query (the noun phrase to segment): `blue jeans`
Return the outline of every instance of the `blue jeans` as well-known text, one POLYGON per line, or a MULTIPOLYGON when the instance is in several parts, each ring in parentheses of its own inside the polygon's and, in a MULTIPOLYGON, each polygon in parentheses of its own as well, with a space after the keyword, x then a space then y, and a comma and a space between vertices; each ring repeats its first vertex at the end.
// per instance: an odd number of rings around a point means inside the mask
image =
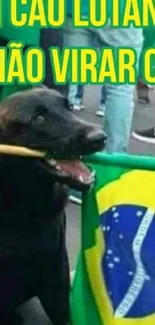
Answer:
MULTIPOLYGON (((69 88, 68 98, 70 105, 77 105, 75 104, 79 105, 83 99, 84 93, 84 85, 70 85, 69 88)), ((106 95, 105 86, 103 86, 101 90, 101 94, 100 105, 105 104, 106 99, 106 95)))
MULTIPOLYGON (((106 109, 104 123, 104 129, 107 134, 108 138, 106 148, 107 153, 120 152, 125 153, 128 149, 129 140, 132 121, 134 104, 134 85, 117 85, 108 83, 105 85, 106 95, 106 109)), ((142 29, 132 27, 128 28, 111 28, 110 23, 102 28, 97 29, 92 27, 87 29, 73 28, 71 23, 71 19, 72 18, 68 17, 67 23, 64 29, 64 46, 81 47, 89 47, 93 46, 95 40, 99 43, 99 47, 108 46, 116 48, 123 47, 131 47, 135 49, 139 58, 141 53, 143 42, 143 33, 142 29)), ((76 85, 70 85, 70 92, 74 89, 76 94, 76 85)))

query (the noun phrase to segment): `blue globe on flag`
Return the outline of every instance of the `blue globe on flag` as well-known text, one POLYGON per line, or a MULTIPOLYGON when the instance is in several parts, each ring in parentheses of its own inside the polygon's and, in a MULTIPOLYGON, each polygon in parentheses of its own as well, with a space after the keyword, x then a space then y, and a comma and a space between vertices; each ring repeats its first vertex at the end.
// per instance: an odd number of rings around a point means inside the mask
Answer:
POLYGON ((119 205, 113 206, 101 215, 101 223, 106 249, 102 261, 102 270, 105 281, 108 294, 113 308, 114 316, 117 318, 135 318, 144 317, 154 313, 155 309, 155 211, 142 206, 136 205, 121 204, 119 205))

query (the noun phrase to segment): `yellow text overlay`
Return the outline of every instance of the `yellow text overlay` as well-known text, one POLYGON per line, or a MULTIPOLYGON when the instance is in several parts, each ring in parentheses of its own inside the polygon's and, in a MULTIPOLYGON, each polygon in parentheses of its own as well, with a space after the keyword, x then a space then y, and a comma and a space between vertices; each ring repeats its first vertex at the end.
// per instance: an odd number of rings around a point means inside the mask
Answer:
POLYGON ((45 55, 41 48, 36 47, 28 48, 24 53, 23 49, 24 45, 21 41, 17 43, 13 41, 8 44, 7 48, 3 47, 0 47, 0 84, 13 84, 15 81, 19 84, 40 84, 45 78, 45 55))
MULTIPOLYGON (((95 48, 67 48, 66 46, 60 54, 60 49, 51 47, 49 50, 51 65, 51 76, 53 73, 56 84, 64 84, 68 82, 75 84, 103 84, 107 82, 114 84, 136 84, 138 75, 137 68, 137 59, 136 52, 130 48, 122 48, 115 50, 108 48, 101 49, 100 54, 95 48)), ((21 41, 17 43, 13 41, 9 43, 8 48, 0 47, 0 84, 12 84, 16 82, 20 84, 39 84, 43 82, 45 78, 45 68, 46 64, 45 59, 46 57, 44 51, 38 47, 32 47, 24 51, 24 45, 21 41)), ((153 68, 152 70, 152 62, 155 62, 155 48, 148 48, 143 54, 143 77, 146 82, 151 84, 155 84, 155 73, 153 68)))
MULTIPOLYGON (((129 0, 125 2, 124 8, 122 8, 122 4, 120 0, 111 0, 111 5, 109 9, 109 0, 88 0, 88 13, 87 17, 83 18, 82 1, 80 0, 73 0, 72 3, 71 14, 73 21, 73 26, 78 27, 83 27, 83 28, 92 26, 98 28, 103 27, 107 22, 110 15, 112 27, 129 27, 132 22, 135 27, 140 27, 155 26, 155 0, 129 0)), ((26 0, 10 0, 10 16, 8 17, 11 24, 16 27, 30 26, 31 27, 38 23, 42 27, 50 27, 57 28, 62 26, 65 24, 67 17, 67 0, 34 0, 29 2, 26 0)), ((0 0, 0 27, 2 26, 3 14, 2 2, 8 0, 0 0)))
POLYGON ((102 84, 107 81, 111 83, 117 84, 122 83, 120 84, 128 83, 133 84, 137 82, 136 61, 137 61, 136 54, 134 50, 129 48, 116 50, 110 49, 102 49, 100 54, 96 49, 92 48, 69 48, 65 47, 61 55, 58 48, 50 48, 51 67, 55 78, 55 82, 63 84, 67 83, 68 79, 71 83, 79 83, 84 84, 88 83, 95 84, 102 84))
POLYGON ((35 25, 36 21, 42 27, 50 27, 57 28, 64 25, 66 18, 66 0, 46 0, 48 1, 40 0, 34 0, 29 2, 29 4, 27 0, 10 0, 11 6, 11 13, 10 22, 13 26, 20 27, 27 26, 31 27, 35 25))
POLYGON ((131 23, 136 27, 140 27, 155 26, 155 0, 129 0, 125 1, 125 5, 122 9, 122 1, 118 0, 102 0, 88 0, 88 13, 87 17, 83 17, 82 6, 82 0, 73 0, 73 25, 76 27, 88 27, 92 26, 97 28, 102 27, 108 22, 109 16, 111 20, 111 25, 114 27, 129 27, 131 23), (110 2, 110 9, 108 4, 110 2))

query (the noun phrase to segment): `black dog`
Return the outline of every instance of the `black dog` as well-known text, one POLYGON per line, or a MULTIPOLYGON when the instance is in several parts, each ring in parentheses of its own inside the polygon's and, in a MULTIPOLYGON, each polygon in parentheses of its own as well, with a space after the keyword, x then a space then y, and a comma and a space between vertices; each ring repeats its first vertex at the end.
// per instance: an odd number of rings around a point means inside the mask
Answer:
POLYGON ((86 190, 91 185, 94 175, 86 166, 79 161, 80 156, 102 150, 106 138, 103 132, 96 127, 79 119, 69 110, 67 100, 57 92, 47 89, 36 88, 32 90, 17 93, 3 102, 0 108, 0 143, 21 146, 46 152, 45 158, 30 158, 5 155, 0 155, 0 325, 14 324, 12 314, 16 307, 33 297, 38 296, 47 314, 54 325, 64 325, 68 323, 69 317, 69 270, 65 239, 65 217, 64 208, 67 197, 66 183, 76 189, 86 190))

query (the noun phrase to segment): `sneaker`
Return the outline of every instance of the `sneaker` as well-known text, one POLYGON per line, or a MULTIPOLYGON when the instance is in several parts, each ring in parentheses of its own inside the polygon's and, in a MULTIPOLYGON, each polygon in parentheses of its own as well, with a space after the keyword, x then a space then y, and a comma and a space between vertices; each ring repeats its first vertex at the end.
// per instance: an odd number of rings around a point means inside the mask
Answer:
POLYGON ((100 117, 104 117, 105 113, 105 105, 103 104, 101 104, 96 112, 96 115, 100 117))
POLYGON ((74 203, 78 204, 82 204, 82 193, 74 190, 71 190, 69 197, 69 200, 74 203))
POLYGON ((85 109, 85 104, 84 106, 83 102, 80 103, 81 110, 85 109))
POLYGON ((152 92, 154 90, 154 86, 152 86, 148 84, 147 86, 152 92))
POLYGON ((138 140, 152 144, 155 144, 155 127, 145 130, 137 131, 134 131, 132 134, 133 138, 137 139, 138 140))
POLYGON ((74 111, 80 111, 84 109, 85 107, 83 103, 81 102, 78 103, 69 105, 71 106, 69 107, 74 111))
POLYGON ((150 100, 149 97, 145 96, 146 97, 138 97, 138 102, 142 104, 150 104, 150 100))
POLYGON ((70 107, 71 110, 76 111, 81 111, 81 105, 79 104, 71 104, 70 107))

